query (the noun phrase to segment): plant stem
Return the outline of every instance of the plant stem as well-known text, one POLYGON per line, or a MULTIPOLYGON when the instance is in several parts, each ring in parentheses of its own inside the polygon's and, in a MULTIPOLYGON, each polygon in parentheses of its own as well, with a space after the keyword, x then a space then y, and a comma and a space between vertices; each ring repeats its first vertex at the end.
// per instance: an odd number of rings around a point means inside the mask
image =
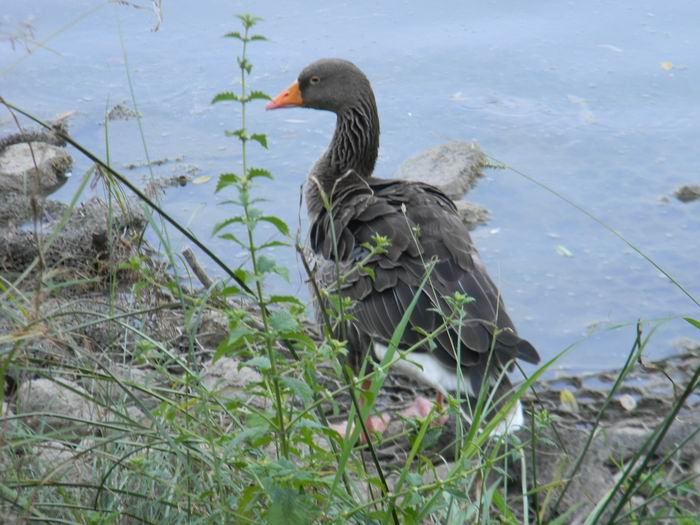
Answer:
POLYGON ((254 241, 253 230, 248 191, 250 183, 248 175, 247 156, 247 147, 246 108, 247 104, 246 97, 246 54, 250 24, 245 24, 245 29, 243 41, 243 48, 239 65, 241 73, 241 124, 242 133, 240 137, 242 146, 242 161, 243 175, 240 190, 240 198, 244 213, 248 240, 248 246, 251 257, 251 262, 255 279, 255 290, 263 324, 265 345, 270 365, 270 371, 275 399, 275 405, 277 420, 277 433, 282 456, 288 458, 289 453, 285 425, 282 400, 279 382, 279 375, 277 370, 276 357, 270 336, 267 310, 261 283, 262 274, 259 273, 256 246, 254 241))

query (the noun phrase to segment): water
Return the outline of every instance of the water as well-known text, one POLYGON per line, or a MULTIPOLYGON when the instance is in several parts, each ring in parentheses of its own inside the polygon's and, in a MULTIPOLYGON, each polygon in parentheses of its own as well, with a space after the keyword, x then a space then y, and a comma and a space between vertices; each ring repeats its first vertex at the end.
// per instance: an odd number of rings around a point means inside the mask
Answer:
MULTIPOLYGON (((74 109, 73 136, 94 151, 104 154, 104 128, 100 125, 106 106, 131 99, 124 61, 127 61, 151 159, 184 156, 184 161, 155 168, 155 174, 168 175, 195 164, 212 182, 169 191, 163 205, 206 241, 214 224, 230 214, 217 204, 227 196, 213 195, 215 175, 238 168, 238 145, 222 133, 238 127, 238 114, 230 107, 208 105, 215 92, 235 88, 237 43, 220 36, 238 28, 233 13, 249 11, 266 19, 258 27, 271 41, 251 47, 254 87, 274 95, 291 83, 304 65, 321 56, 339 56, 355 61, 372 80, 380 110, 383 136, 377 175, 389 177, 403 160, 432 145, 450 140, 476 141, 489 153, 566 195, 624 234, 694 294, 700 297, 700 204, 661 200, 682 183, 699 183, 700 107, 697 102, 700 68, 698 60, 700 5, 695 0, 663 1, 483 2, 471 7, 461 2, 422 3, 357 1, 330 5, 323 1, 243 3, 164 1, 164 22, 159 32, 149 31, 155 21, 150 11, 84 1, 4 0, 1 32, 32 15, 39 41, 83 16, 46 43, 46 48, 31 55, 0 42, 0 94, 43 118, 74 109)), ((664 277, 617 238, 557 198, 510 171, 492 171, 468 197, 491 210, 492 220, 473 235, 521 333, 536 345, 546 360, 585 336, 591 327, 626 325, 619 330, 598 332, 560 361, 567 368, 592 370, 620 365, 633 341, 635 320, 699 314, 697 307, 664 277), (559 255, 561 245, 574 256, 559 255)), ((298 189, 311 165, 328 143, 335 123, 333 115, 298 109, 266 113, 260 103, 249 112, 255 130, 269 134, 270 153, 253 146, 253 164, 272 170, 277 180, 260 188, 270 210, 295 227, 299 224, 298 189)), ((116 167, 146 160, 138 126, 131 121, 110 123, 110 155, 116 167)), ((698 334, 680 319, 663 324, 648 347, 649 358, 670 354, 674 338, 698 334)), ((278 250, 276 257, 290 268, 292 283, 274 286, 304 297, 308 296, 292 250, 278 250)), ((212 239, 214 250, 233 264, 243 260, 230 245, 212 239)), ((56 196, 69 199, 80 181, 75 176, 56 196)), ((89 165, 76 155, 75 174, 81 174, 89 165)), ((147 171, 126 171, 136 181, 144 181, 147 171)), ((13 129, 5 113, 1 115, 3 131, 13 129)), ((176 246, 187 244, 174 236, 176 246)))

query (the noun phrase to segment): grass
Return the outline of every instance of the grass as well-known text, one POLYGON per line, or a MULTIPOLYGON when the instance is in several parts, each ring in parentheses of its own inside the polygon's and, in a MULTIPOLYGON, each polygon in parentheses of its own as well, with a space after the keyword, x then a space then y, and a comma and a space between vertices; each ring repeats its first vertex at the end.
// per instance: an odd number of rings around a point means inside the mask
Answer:
MULTIPOLYGON (((381 440, 363 428, 364 417, 380 403, 393 361, 408 355, 397 347, 411 312, 406 312, 382 361, 356 375, 349 373, 342 333, 350 303, 316 287, 316 301, 324 306, 321 333, 307 323, 308 308, 293 297, 269 294, 268 278, 286 274, 270 254, 271 248, 303 249, 282 220, 265 212, 259 196, 271 189, 271 173, 249 163, 258 155, 248 148, 267 148, 267 137, 251 130, 245 107, 268 97, 248 86, 250 70, 249 45, 265 40, 253 31, 259 19, 243 14, 240 29, 226 35, 240 44, 240 91, 216 94, 213 101, 240 104, 242 122, 229 136, 241 143, 242 164, 219 178, 216 191, 226 193, 232 216, 215 227, 213 233, 249 252, 249 265, 234 268, 215 256, 202 241, 104 161, 67 135, 67 141, 95 164, 111 219, 127 193, 148 209, 150 230, 160 246, 161 259, 149 255, 141 231, 108 231, 110 247, 122 243, 134 247, 128 254, 109 252, 106 274, 95 276, 46 265, 40 256, 19 275, 0 274, 0 402, 0 516, 42 523, 521 523, 569 523, 580 507, 569 503, 580 488, 576 478, 601 434, 601 422, 653 334, 638 324, 627 360, 578 448, 554 477, 536 470, 543 447, 566 448, 555 421, 537 401, 529 403, 530 430, 514 436, 496 436, 494 431, 516 399, 525 396, 552 365, 576 346, 565 349, 514 389, 511 398, 501 407, 484 387, 464 422, 459 400, 449 399, 448 413, 458 422, 453 436, 434 424, 434 412, 423 421, 403 423, 381 440), (188 272, 184 275, 161 219, 184 235, 228 275, 202 288, 188 272), (347 413, 359 424, 345 441, 328 427, 328 419, 347 413), (278 237, 263 239, 257 228, 263 223, 273 225, 278 237), (404 452, 388 460, 382 455, 393 442, 404 452), (357 386, 371 379, 369 391, 363 395, 357 386), (227 376, 225 383, 212 370, 227 376)), ((697 513, 688 503, 697 501, 696 476, 681 466, 683 453, 700 430, 696 428, 659 453, 686 401, 698 385, 699 367, 680 388, 668 411, 633 454, 613 461, 616 479, 610 491, 591 504, 585 523, 698 523, 697 513)), ((40 255, 57 241, 91 181, 86 174, 65 213, 48 236, 33 221, 40 255)), ((456 297, 440 331, 464 315, 464 298, 456 297)), ((12 114, 46 124, 2 99, 12 114)), ((377 238, 368 250, 379 252, 392 240, 377 238)), ((426 261, 424 287, 429 290, 431 261, 426 261)), ((302 258, 310 280, 315 283, 309 262, 302 258)), ((105 148, 109 151, 108 129, 105 125, 105 148)), ((344 277, 338 266, 338 289, 344 277)), ((655 266, 639 247, 632 247, 655 266)), ((424 343, 437 336, 425 333, 424 343)))

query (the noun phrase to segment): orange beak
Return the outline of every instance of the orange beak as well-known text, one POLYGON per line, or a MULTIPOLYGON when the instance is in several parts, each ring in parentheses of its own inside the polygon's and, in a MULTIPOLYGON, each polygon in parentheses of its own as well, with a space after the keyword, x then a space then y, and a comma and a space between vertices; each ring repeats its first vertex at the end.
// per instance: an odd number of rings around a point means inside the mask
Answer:
POLYGON ((266 109, 268 110, 299 106, 303 106, 303 99, 299 87, 298 82, 294 82, 290 87, 281 93, 266 105, 266 109))

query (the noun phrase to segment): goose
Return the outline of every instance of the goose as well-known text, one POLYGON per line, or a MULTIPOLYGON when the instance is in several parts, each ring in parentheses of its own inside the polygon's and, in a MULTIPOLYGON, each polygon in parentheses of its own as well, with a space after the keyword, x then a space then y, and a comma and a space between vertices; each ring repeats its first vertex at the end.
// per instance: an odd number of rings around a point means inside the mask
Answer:
MULTIPOLYGON (((329 146, 312 167, 304 188, 310 225, 309 244, 317 262, 316 278, 320 287, 349 299, 351 305, 344 332, 350 361, 356 371, 369 352, 373 359, 381 362, 397 327, 413 301, 417 297, 398 347, 404 357, 393 365, 435 389, 438 409, 448 394, 474 401, 485 383, 486 387, 510 386, 506 373, 517 359, 536 364, 540 357, 532 344, 518 336, 498 290, 486 270, 452 200, 436 187, 423 183, 373 177, 379 146, 380 125, 375 97, 368 78, 356 65, 344 59, 324 58, 305 67, 293 83, 265 106, 268 110, 299 107, 330 111, 337 115, 335 131, 329 146), (383 250, 372 249, 380 235, 390 242, 383 250), (454 314, 456 301, 462 304, 462 315, 454 314), (339 267, 344 279, 338 280, 336 272, 339 267)), ((403 414, 426 417, 434 403, 420 397, 403 414)), ((506 432, 519 427, 523 421, 522 408, 518 400, 506 419, 506 432)), ((370 431, 384 432, 389 419, 381 415, 369 417, 365 424, 370 431)), ((341 424, 336 428, 342 435, 347 427, 341 424)), ((322 320, 317 306, 317 321, 322 320)))

